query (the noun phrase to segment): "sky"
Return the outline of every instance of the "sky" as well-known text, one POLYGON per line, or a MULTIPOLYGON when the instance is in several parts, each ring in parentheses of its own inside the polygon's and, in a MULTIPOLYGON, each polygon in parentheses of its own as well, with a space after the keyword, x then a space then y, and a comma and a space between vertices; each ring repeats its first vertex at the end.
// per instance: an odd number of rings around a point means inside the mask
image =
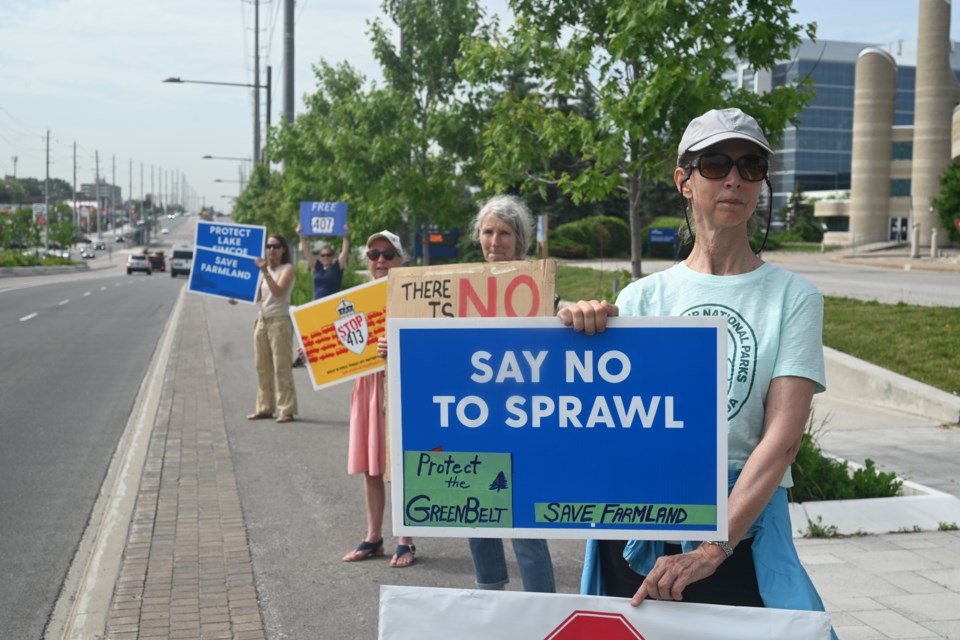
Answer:
MULTIPOLYGON (((98 166, 101 178, 120 187, 124 198, 145 193, 169 194, 181 175, 188 185, 193 210, 205 205, 226 211, 239 191, 241 174, 253 153, 253 90, 244 87, 162 83, 171 76, 189 80, 253 84, 255 2, 259 1, 261 71, 272 65, 271 120, 276 125, 282 108, 283 44, 283 0, 4 0, 0 4, 0 176, 45 178, 48 164, 50 177, 78 183, 92 183, 98 166), (203 159, 204 154, 232 159, 203 159)), ((346 60, 371 80, 381 78, 367 35, 369 21, 382 17, 379 0, 297 0, 295 10, 295 113, 303 112, 303 96, 316 89, 312 66, 322 59, 332 64, 346 60)), ((795 22, 817 22, 819 39, 881 44, 916 40, 918 0, 794 0, 795 22)), ((507 0, 480 0, 484 9, 509 23, 507 0)), ((960 10, 952 12, 950 38, 960 40, 960 10)))

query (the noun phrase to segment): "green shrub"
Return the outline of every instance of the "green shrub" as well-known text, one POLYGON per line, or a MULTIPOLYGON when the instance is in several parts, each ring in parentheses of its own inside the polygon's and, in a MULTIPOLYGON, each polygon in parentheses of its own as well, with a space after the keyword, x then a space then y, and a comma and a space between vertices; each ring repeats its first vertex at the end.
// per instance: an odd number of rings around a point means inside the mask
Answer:
POLYGON ((867 459, 864 468, 851 472, 848 464, 823 455, 817 441, 819 435, 825 423, 814 426, 814 413, 811 411, 799 451, 792 466, 794 485, 788 492, 791 502, 800 502, 888 497, 899 495, 902 483, 893 472, 877 472, 873 460, 867 459))
POLYGON ((592 216, 559 226, 550 232, 548 247, 550 255, 561 258, 578 259, 601 257, 607 258, 628 256, 630 251, 630 232, 629 225, 621 219, 610 216, 592 216))

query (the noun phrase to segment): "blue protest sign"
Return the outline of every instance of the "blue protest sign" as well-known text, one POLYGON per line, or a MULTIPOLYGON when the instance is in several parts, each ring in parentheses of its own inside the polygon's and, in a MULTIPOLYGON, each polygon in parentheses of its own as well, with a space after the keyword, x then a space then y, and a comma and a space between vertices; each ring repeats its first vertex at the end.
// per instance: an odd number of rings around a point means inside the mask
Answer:
POLYGON ((347 202, 300 202, 300 215, 301 235, 308 236, 334 236, 343 237, 347 235, 345 227, 347 223, 347 202))
POLYGON ((232 298, 242 302, 254 303, 256 298, 259 270, 255 263, 255 258, 237 254, 232 254, 197 246, 195 250, 188 288, 189 292, 226 298, 232 298))
POLYGON ((265 226, 197 221, 195 243, 198 248, 203 247, 217 251, 239 255, 255 257, 263 257, 266 237, 266 230, 265 226))
POLYGON ((388 375, 394 534, 401 535, 637 539, 726 539, 726 502, 726 329, 719 318, 613 318, 605 332, 590 337, 562 326, 556 318, 490 319, 388 319, 388 375))

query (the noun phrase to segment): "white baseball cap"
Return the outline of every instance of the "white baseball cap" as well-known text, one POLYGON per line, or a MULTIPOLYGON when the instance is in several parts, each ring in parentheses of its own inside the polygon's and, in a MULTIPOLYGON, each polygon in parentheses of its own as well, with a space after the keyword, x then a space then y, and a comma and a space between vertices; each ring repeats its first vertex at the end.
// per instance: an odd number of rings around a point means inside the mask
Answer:
POLYGON ((678 149, 678 161, 687 151, 698 151, 725 140, 732 139, 742 139, 755 143, 769 153, 774 153, 757 121, 751 116, 736 108, 718 109, 711 110, 692 120, 688 125, 681 139, 678 149))
POLYGON ((368 238, 366 246, 370 248, 371 243, 378 238, 384 239, 394 247, 401 257, 405 257, 405 255, 399 237, 395 234, 387 230, 383 230, 373 234, 368 238))

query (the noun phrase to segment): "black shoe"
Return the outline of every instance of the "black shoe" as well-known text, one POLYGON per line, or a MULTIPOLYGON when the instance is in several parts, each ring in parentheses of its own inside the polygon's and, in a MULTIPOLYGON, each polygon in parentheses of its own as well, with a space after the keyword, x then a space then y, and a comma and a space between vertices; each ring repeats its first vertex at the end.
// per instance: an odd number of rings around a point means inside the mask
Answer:
POLYGON ((302 357, 298 356, 292 363, 292 367, 297 368, 305 366, 305 363, 302 357))

